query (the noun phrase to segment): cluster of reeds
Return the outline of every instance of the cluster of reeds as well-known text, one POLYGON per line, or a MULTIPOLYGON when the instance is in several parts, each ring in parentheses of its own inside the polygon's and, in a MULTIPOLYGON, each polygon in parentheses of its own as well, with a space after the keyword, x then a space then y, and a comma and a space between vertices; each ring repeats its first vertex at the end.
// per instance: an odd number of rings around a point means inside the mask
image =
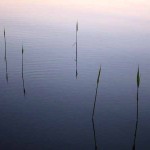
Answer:
MULTIPOLYGON (((4 58, 6 65, 6 80, 8 84, 8 73, 7 60, 7 49, 6 36, 6 31, 4 27, 4 36, 5 50, 5 54, 4 58)), ((23 66, 24 68, 23 61, 23 57, 24 49, 22 44, 22 75, 23 87, 24 97, 26 93, 24 83, 24 75, 23 70, 24 72, 23 66)))
MULTIPOLYGON (((134 139, 133 143, 132 150, 135 150, 136 144, 137 133, 138 127, 139 110, 139 93, 140 79, 140 70, 138 65, 138 67, 136 80, 137 84, 137 100, 136 115, 136 122, 134 134, 134 139)), ((92 116, 92 118, 93 132, 94 136, 95 150, 96 150, 98 149, 96 137, 95 123, 94 118, 96 104, 97 96, 98 87, 100 79, 101 71, 101 65, 98 73, 97 81, 96 90, 94 101, 92 116)))

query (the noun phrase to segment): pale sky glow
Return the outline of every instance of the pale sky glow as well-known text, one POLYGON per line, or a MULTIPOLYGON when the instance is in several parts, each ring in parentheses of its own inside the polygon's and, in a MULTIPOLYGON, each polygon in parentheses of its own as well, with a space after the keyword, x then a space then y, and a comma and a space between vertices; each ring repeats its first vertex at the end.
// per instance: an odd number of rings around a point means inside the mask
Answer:
POLYGON ((88 13, 109 13, 125 15, 134 15, 148 18, 150 13, 150 1, 148 0, 43 0, 4 0, 0 0, 0 11, 4 11, 6 14, 10 12, 17 13, 21 12, 20 13, 28 9, 28 12, 32 14, 31 12, 36 10, 37 13, 43 13, 49 10, 56 10, 60 9, 71 12, 72 13, 78 13, 87 11, 85 12, 88 13), (9 8, 9 12, 8 10, 9 8))
POLYGON ((91 21, 97 24, 117 24, 120 19, 119 24, 123 24, 122 19, 126 19, 135 21, 144 22, 149 22, 150 20, 150 1, 148 0, 0 0, 0 17, 3 18, 22 18, 24 21, 35 20, 35 22, 47 23, 51 20, 54 22, 62 22, 67 20, 68 21, 72 22, 72 21, 77 19, 82 20, 84 19, 86 23, 89 23, 89 17, 91 21), (99 20, 96 19, 99 18, 99 20))

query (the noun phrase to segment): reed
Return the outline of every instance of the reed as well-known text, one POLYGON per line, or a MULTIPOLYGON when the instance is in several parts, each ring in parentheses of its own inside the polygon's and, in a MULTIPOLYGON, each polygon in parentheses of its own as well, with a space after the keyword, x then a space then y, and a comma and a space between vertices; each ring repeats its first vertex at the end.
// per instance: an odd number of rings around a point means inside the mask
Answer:
POLYGON ((5 27, 4 29, 4 39, 5 37, 5 27))
POLYGON ((97 97, 97 94, 99 83, 101 72, 101 65, 98 72, 97 81, 97 83, 96 90, 94 103, 93 110, 92 117, 94 117, 95 109, 97 97))
POLYGON ((93 132, 94 136, 95 150, 97 150, 98 147, 97 146, 96 133, 95 127, 94 116, 96 103, 97 97, 97 93, 100 79, 101 71, 101 65, 98 72, 97 81, 96 90, 94 102, 93 108, 92 119, 93 132))
POLYGON ((6 80, 8 84, 8 71, 7 58, 7 49, 6 36, 6 32, 4 27, 4 40, 5 50, 5 54, 4 59, 6 66, 6 80))
POLYGON ((76 80, 78 75, 78 71, 77 67, 78 63, 77 64, 78 60, 78 54, 77 56, 78 48, 78 33, 77 35, 78 31, 78 22, 77 20, 76 27, 76 80))
POLYGON ((5 62, 7 58, 6 57, 7 53, 6 55, 7 52, 6 49, 6 36, 5 27, 4 30, 4 38, 5 50, 5 58, 4 56, 5 62))
POLYGON ((25 97, 26 93, 24 80, 24 58, 23 60, 24 56, 23 58, 24 51, 23 44, 22 46, 22 76, 23 88, 23 92, 25 97))
POLYGON ((133 143, 132 150, 135 150, 136 146, 137 130, 138 130, 139 114, 139 93, 140 79, 140 72, 139 67, 138 65, 137 75, 137 79, 136 77, 137 83, 137 97, 136 101, 137 99, 136 113, 136 121, 134 135, 134 139, 133 143))
POLYGON ((140 76, 139 67, 138 65, 137 77, 137 88, 139 88, 140 82, 140 76))

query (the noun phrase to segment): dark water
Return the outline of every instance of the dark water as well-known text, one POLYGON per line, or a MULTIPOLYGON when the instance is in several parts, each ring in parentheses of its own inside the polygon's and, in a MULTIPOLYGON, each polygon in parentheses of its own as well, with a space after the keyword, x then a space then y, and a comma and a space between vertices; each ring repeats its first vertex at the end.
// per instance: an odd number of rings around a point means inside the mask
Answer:
MULTIPOLYGON (((0 149, 5 150, 20 150, 49 150, 79 150, 98 150, 102 149, 107 150, 150 150, 150 145, 149 141, 150 137, 150 91, 150 42, 149 15, 147 15, 147 10, 150 6, 148 1, 138 2, 134 2, 136 8, 124 7, 117 1, 111 4, 106 4, 106 11, 96 11, 96 8, 103 8, 100 2, 93 2, 89 0, 84 6, 85 1, 79 2, 71 1, 67 6, 67 1, 60 2, 46 1, 46 3, 40 2, 28 2, 15 0, 14 3, 8 0, 5 2, 0 2, 1 6, 0 25, 0 149), (140 68, 141 81, 137 94, 137 85, 136 81, 138 64, 140 68), (77 56, 76 53, 76 26, 77 18, 79 28, 77 34, 77 56), (100 67, 101 66, 99 82, 97 80, 100 67), (111 5, 114 10, 108 11, 111 5), (119 13, 115 10, 116 7, 120 9, 119 13), (142 13, 137 12, 142 9, 142 13), (4 35, 4 27, 5 29, 5 38, 4 35)), ((128 0, 125 6, 130 6, 128 0)))

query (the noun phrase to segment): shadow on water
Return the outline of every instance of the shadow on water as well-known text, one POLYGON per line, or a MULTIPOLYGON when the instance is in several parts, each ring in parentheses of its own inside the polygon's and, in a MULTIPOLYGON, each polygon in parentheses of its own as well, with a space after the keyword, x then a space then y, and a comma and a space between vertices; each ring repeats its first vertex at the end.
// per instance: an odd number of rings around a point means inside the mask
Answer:
POLYGON ((77 67, 78 63, 78 57, 77 53, 78 45, 78 39, 77 41, 78 35, 77 36, 78 31, 78 22, 77 20, 76 27, 76 78, 77 80, 78 72, 78 67, 77 69, 78 65, 77 67))
POLYGON ((139 115, 139 92, 140 78, 139 68, 138 66, 137 77, 137 104, 136 117, 136 122, 134 135, 134 139, 133 143, 132 150, 135 150, 136 146, 136 142, 137 134, 138 127, 139 115))
POLYGON ((26 95, 26 93, 24 81, 24 58, 23 60, 24 56, 23 58, 24 50, 23 45, 22 47, 22 76, 23 88, 23 92, 25 97, 26 95))
POLYGON ((96 150, 97 150, 98 146, 97 148, 96 134, 95 125, 94 119, 95 109, 97 97, 97 93, 98 89, 100 76, 101 72, 101 65, 98 73, 97 82, 97 83, 95 96, 93 108, 92 117, 93 133, 94 135, 95 149, 96 150))
POLYGON ((6 67, 6 80, 8 84, 8 73, 7 60, 7 48, 6 37, 5 28, 4 30, 4 36, 5 50, 5 54, 4 58, 6 67))

